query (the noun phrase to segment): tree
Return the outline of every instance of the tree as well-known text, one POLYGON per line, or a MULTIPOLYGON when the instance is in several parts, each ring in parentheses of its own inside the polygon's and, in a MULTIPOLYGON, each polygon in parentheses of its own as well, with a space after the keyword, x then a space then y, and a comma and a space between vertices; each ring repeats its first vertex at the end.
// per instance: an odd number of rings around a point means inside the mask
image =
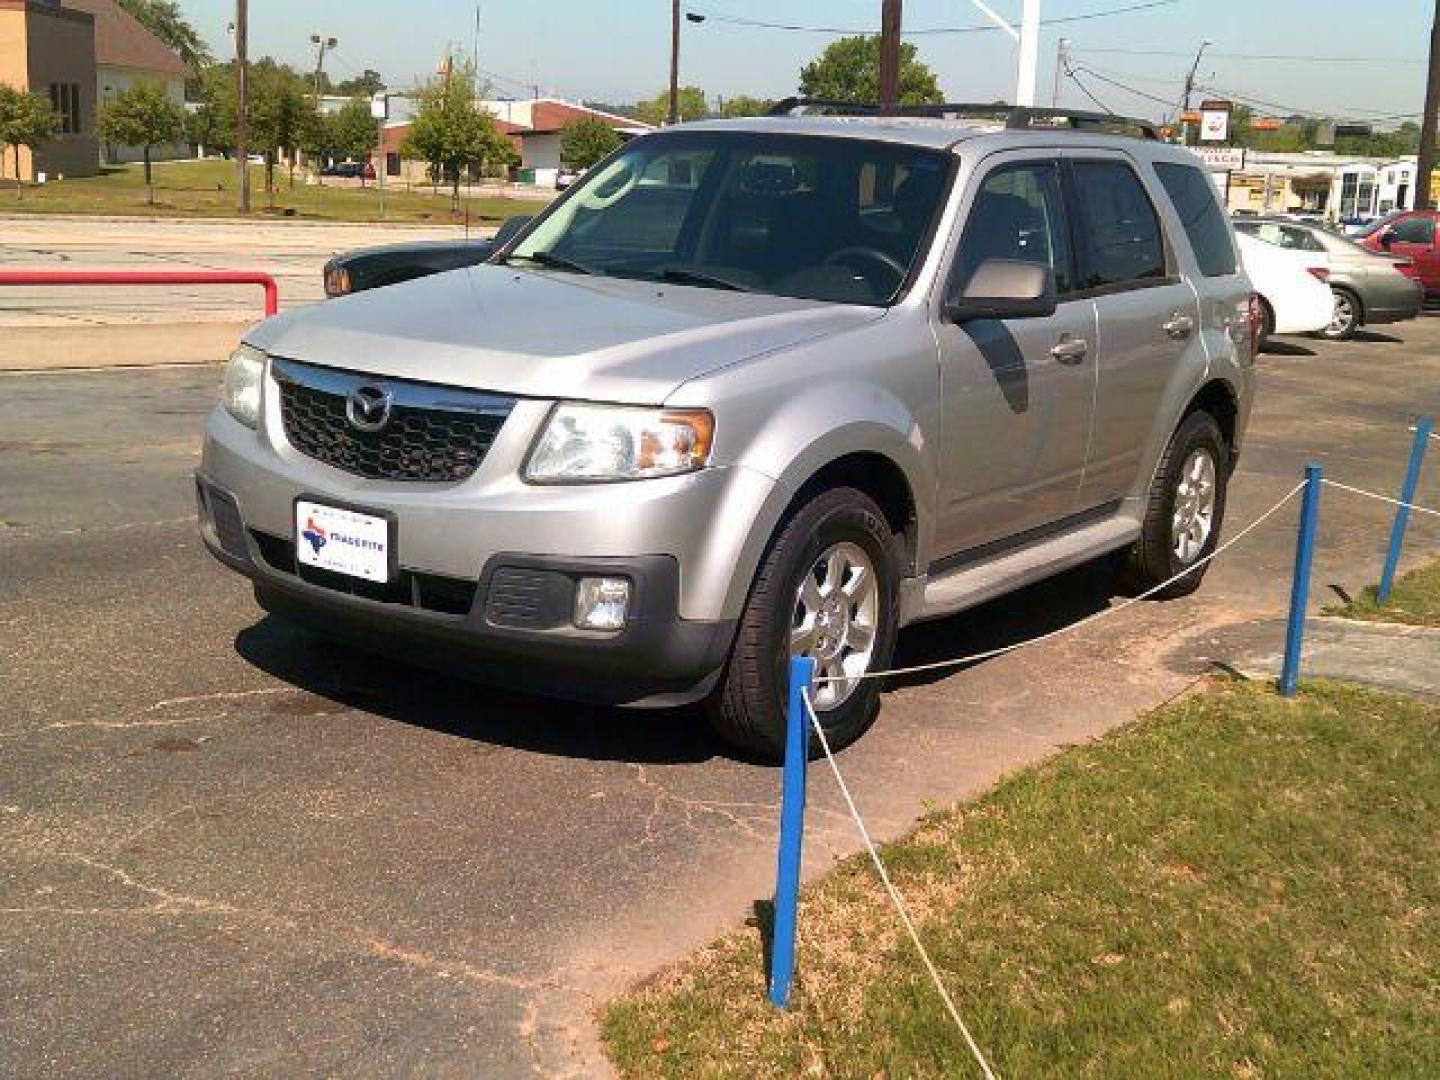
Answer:
POLYGON ((119 0, 119 5, 176 53, 197 73, 214 62, 214 58, 207 44, 181 12, 178 4, 170 0, 119 0))
POLYGON ((361 75, 343 81, 333 86, 333 92, 340 95, 354 97, 373 97, 386 89, 386 83, 381 74, 373 69, 366 68, 361 75))
POLYGON ((313 96, 309 92, 304 79, 287 66, 267 60, 251 66, 249 96, 250 145, 265 154, 266 184, 272 210, 275 202, 274 167, 281 154, 287 154, 290 162, 290 183, 293 188, 295 153, 318 120, 313 96))
POLYGON ((418 91, 409 134, 402 148, 402 153, 428 161, 437 184, 444 178, 452 184, 452 207, 458 208, 461 173, 468 166, 478 167, 482 173, 514 162, 516 157, 513 147, 499 132, 491 115, 478 107, 472 94, 473 66, 467 62, 458 63, 452 58, 446 65, 446 73, 430 81, 418 91))
POLYGON ((561 161, 574 169, 588 169, 618 147, 623 142, 618 132, 612 127, 595 117, 585 117, 570 122, 561 131, 561 161))
POLYGON ((236 113, 233 68, 229 65, 207 67, 201 74, 195 96, 197 107, 187 115, 186 130, 188 141, 195 145, 228 153, 234 150, 236 113))
MULTIPOLYGON (((880 38, 876 36, 844 37, 830 44, 820 56, 802 69, 799 87, 802 96, 836 101, 877 104, 879 96, 880 38)), ((938 103, 943 100, 934 72, 917 58, 917 46, 906 41, 902 46, 898 85, 900 103, 909 105, 938 103)))
POLYGON ((156 82, 139 82, 105 103, 100 112, 97 128, 101 137, 112 144, 142 147, 147 204, 153 205, 154 195, 151 153, 155 146, 179 142, 187 132, 185 111, 170 99, 163 84, 156 82))
MULTIPOLYGON (((683 121, 700 119, 709 115, 709 106, 703 90, 694 86, 684 86, 679 89, 677 100, 679 119, 683 121)), ((651 99, 638 103, 633 110, 637 118, 650 125, 661 126, 667 122, 669 111, 669 93, 667 89, 651 99)))
POLYGON ((764 98, 758 98, 746 95, 737 96, 723 100, 719 111, 719 115, 726 118, 763 116, 767 114, 775 103, 772 99, 764 98))
POLYGON ((33 151, 58 131, 60 122, 49 101, 39 95, 23 92, 0 83, 0 145, 13 148, 18 197, 22 199, 24 186, 21 176, 20 150, 25 146, 33 151))

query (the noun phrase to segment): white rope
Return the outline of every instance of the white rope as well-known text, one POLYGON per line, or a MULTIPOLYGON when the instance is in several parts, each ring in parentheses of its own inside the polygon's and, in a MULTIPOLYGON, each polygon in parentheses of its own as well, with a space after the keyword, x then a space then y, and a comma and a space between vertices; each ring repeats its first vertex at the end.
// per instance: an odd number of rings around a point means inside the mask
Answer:
POLYGON ((825 733, 816 715, 806 688, 801 695, 813 729, 817 735, 837 784, 878 874, 931 978, 950 1016, 956 1025, 986 1080, 995 1080, 996 1076, 961 1016, 943 981, 937 968, 924 946, 901 898, 890 878, 835 760, 825 733))
POLYGON ((1357 495, 1432 516, 1440 517, 1440 510, 1433 509, 1395 499, 1328 479, 1323 479, 1323 483, 1328 486, 1357 495))
POLYGON ((1185 570, 1148 590, 1076 622, 1036 637, 968 656, 897 669, 869 672, 857 675, 818 677, 814 680, 816 685, 900 676, 953 668, 990 659, 1075 632, 1101 619, 1115 615, 1154 596, 1220 556, 1239 544, 1281 510, 1306 487, 1307 481, 1302 481, 1273 506, 1239 533, 1207 556, 1198 560, 1185 570))

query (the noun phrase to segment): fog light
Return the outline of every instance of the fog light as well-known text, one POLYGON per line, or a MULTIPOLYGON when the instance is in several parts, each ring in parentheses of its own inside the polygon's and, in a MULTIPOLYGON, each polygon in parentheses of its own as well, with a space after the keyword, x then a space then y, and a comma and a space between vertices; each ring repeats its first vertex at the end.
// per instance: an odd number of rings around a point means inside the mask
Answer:
POLYGON ((587 577, 580 580, 576 590, 574 624, 581 629, 600 630, 618 630, 623 628, 627 617, 632 585, 628 579, 613 577, 587 577))

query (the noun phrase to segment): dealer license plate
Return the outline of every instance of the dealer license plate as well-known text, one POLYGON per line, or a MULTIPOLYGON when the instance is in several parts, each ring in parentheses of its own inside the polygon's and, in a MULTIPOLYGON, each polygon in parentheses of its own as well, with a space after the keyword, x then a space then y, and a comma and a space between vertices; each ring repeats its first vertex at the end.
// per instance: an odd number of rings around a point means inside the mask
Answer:
POLYGON ((299 564, 379 583, 388 583, 391 577, 393 534, 393 521, 389 518, 301 499, 295 502, 296 554, 299 564))

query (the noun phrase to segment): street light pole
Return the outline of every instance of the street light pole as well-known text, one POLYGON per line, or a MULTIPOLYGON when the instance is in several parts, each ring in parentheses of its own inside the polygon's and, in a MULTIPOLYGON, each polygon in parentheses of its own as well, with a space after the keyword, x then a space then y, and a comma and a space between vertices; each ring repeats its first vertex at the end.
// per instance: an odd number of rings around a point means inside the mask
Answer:
POLYGON ((902 0, 883 0, 881 24, 879 67, 879 104, 881 113, 892 113, 899 102, 899 73, 901 56, 902 0))
POLYGON ((681 9, 679 0, 672 0, 672 17, 669 95, 667 121, 670 126, 679 123, 679 66, 681 9))
POLYGON ((324 37, 317 33, 310 35, 310 41, 317 46, 318 53, 315 77, 315 98, 318 106, 322 96, 323 66, 327 50, 335 48, 338 44, 338 39, 334 37, 324 37))
POLYGON ((1429 71, 1418 153, 1416 194, 1414 209, 1429 209, 1432 201, 1432 175, 1436 162, 1436 135, 1437 117, 1440 113, 1440 0, 1436 0, 1436 8, 1432 27, 1429 62, 1429 71))
POLYGON ((241 214, 249 214, 251 207, 248 142, 248 0, 236 0, 235 40, 236 124, 237 184, 238 189, 237 208, 241 214))
POLYGON ((1062 90, 1062 80, 1069 66, 1069 51, 1070 39, 1061 37, 1058 43, 1054 76, 1051 99, 1051 108, 1059 108, 1062 90))
MULTIPOLYGON (((1182 112, 1189 113, 1191 106, 1191 102, 1196 76, 1205 51, 1213 42, 1206 38, 1201 43, 1185 82, 1182 106, 1182 112)), ((1182 145, 1189 145, 1190 124, 1188 120, 1182 120, 1182 145)), ((1440 0, 1436 3, 1440 6, 1440 0)))

